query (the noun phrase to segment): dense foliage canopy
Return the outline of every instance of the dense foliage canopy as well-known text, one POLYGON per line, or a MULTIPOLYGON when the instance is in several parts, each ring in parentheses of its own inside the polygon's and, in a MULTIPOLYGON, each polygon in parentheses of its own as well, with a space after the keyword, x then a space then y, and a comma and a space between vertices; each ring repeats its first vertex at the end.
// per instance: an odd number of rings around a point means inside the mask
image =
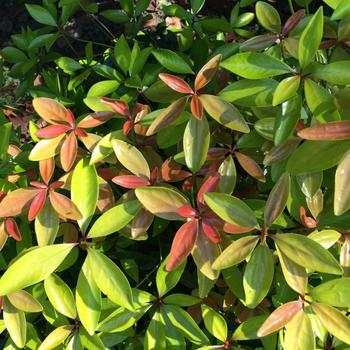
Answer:
POLYGON ((270 2, 249 0, 216 2, 208 0, 176 1, 124 0, 103 3, 74 0, 45 0, 24 5, 35 24, 11 36, 9 45, 1 50, 2 83, 9 89, 9 78, 17 89, 9 99, 1 98, 0 131, 0 348, 27 350, 180 349, 350 350, 350 87, 350 1, 344 0, 270 2), (87 34, 81 35, 70 28, 81 21, 87 34))

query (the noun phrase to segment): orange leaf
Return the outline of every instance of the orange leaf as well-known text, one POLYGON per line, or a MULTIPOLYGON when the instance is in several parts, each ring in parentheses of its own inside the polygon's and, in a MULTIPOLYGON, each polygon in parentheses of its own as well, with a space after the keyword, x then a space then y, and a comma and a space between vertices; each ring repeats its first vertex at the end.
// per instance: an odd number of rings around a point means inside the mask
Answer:
POLYGON ((78 123, 77 127, 80 128, 91 128, 96 127, 103 124, 108 121, 113 117, 114 113, 113 112, 103 111, 99 111, 101 112, 97 112, 90 114, 84 118, 78 123))
POLYGON ((212 80, 216 73, 223 55, 220 54, 215 56, 209 61, 204 65, 198 73, 195 80, 195 91, 197 91, 202 88, 206 85, 212 80))
POLYGON ((248 227, 244 227, 238 226, 228 223, 225 222, 223 226, 223 231, 227 233, 234 234, 246 233, 251 231, 255 228, 248 227))
POLYGON ((238 161, 244 170, 250 175, 259 181, 264 182, 266 181, 263 171, 254 159, 253 159, 248 156, 238 152, 235 153, 236 156, 238 161))
POLYGON ((303 303, 302 301, 294 301, 285 304, 279 307, 267 318, 258 331, 257 334, 259 337, 263 337, 275 332, 283 327, 290 322, 297 313, 302 309, 303 303))
POLYGON ((79 210, 71 200, 65 196, 59 193, 52 191, 50 191, 49 196, 50 201, 53 207, 59 215, 63 216, 65 218, 73 220, 78 220, 82 218, 82 216, 79 210))
POLYGON ((186 94, 192 94, 194 93, 191 87, 182 79, 174 75, 169 74, 165 73, 159 73, 159 78, 167 85, 172 89, 178 92, 186 94))
POLYGON ((97 208, 98 208, 100 212, 104 212, 111 208, 115 205, 115 200, 113 191, 111 187, 108 183, 104 183, 99 186, 99 195, 97 203, 97 208))
POLYGON ((173 158, 169 158, 163 162, 161 169, 161 177, 164 181, 169 182, 174 182, 181 181, 187 178, 192 175, 191 173, 187 171, 181 170, 181 165, 174 161, 173 158))
POLYGON ((337 121, 314 125, 308 128, 303 129, 298 132, 298 136, 304 139, 311 140, 320 140, 324 141, 341 140, 345 140, 350 138, 350 120, 343 120, 341 121, 337 121))
POLYGON ((203 105, 197 95, 193 95, 191 99, 191 102, 190 106, 191 112, 195 118, 200 119, 202 119, 203 115, 203 105))
POLYGON ((29 206, 34 197, 42 190, 38 189, 24 189, 20 188, 8 194, 0 203, 0 217, 13 217, 22 214, 29 206))
POLYGON ((40 117, 46 121, 51 124, 66 124, 70 122, 67 118, 67 109, 62 105, 55 100, 50 98, 42 97, 34 98, 32 102, 34 108, 40 117))
POLYGON ((67 173, 71 168, 76 158, 77 154, 78 145, 76 136, 74 132, 71 132, 66 138, 63 143, 60 153, 60 158, 62 167, 67 173))
POLYGON ((55 162, 54 157, 39 161, 39 168, 40 174, 45 184, 48 184, 53 174, 55 167, 55 162))
POLYGON ((188 256, 191 252, 195 244, 198 234, 198 222, 195 220, 191 220, 182 225, 175 235, 172 244, 170 252, 169 259, 166 266, 166 271, 171 271, 177 268, 188 256))

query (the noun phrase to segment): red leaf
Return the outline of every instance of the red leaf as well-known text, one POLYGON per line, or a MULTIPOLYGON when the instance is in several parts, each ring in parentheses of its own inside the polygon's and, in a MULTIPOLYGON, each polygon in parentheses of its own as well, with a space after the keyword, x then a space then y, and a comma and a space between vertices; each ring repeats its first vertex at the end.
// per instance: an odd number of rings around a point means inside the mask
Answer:
POLYGON ((207 160, 214 160, 223 159, 225 156, 229 151, 229 149, 215 147, 209 149, 207 155, 207 160))
POLYGON ((204 204, 204 194, 208 192, 213 192, 215 191, 220 180, 220 174, 218 173, 214 173, 216 174, 211 175, 204 181, 199 190, 197 196, 197 202, 201 204, 204 204))
POLYGON ((203 115, 203 107, 202 103, 199 99, 197 95, 193 95, 191 101, 190 106, 191 112, 194 116, 194 117, 198 119, 202 119, 203 115))
POLYGON ((170 252, 169 259, 166 266, 166 271, 171 271, 177 268, 188 256, 191 252, 195 244, 198 234, 198 224, 197 220, 191 220, 182 225, 175 235, 172 244, 170 252))
POLYGON ((155 167, 152 171, 150 175, 150 182, 153 184, 157 182, 158 181, 158 177, 159 171, 158 167, 155 167))
POLYGON ((35 218, 41 209, 44 205, 47 193, 47 190, 45 189, 41 191, 34 197, 34 198, 30 206, 28 214, 28 220, 31 221, 35 218))
POLYGON ((70 126, 62 125, 51 125, 37 131, 35 134, 37 137, 44 138, 53 138, 63 134, 70 130, 71 128, 70 126))
POLYGON ((50 183, 49 189, 54 190, 63 186, 64 182, 62 181, 57 181, 53 182, 51 185, 50 183))
POLYGON ((304 16, 305 12, 303 9, 296 12, 291 16, 288 19, 285 23, 283 27, 282 32, 281 34, 284 36, 290 33, 296 26, 304 16))
POLYGON ((149 180, 133 175, 123 175, 121 176, 117 176, 112 179, 113 182, 122 187, 130 189, 134 189, 141 186, 146 186, 150 185, 150 184, 149 180))
POLYGON ((88 135, 88 133, 84 130, 78 128, 76 129, 75 130, 75 134, 78 136, 83 137, 87 137, 88 135))
POLYGON ((22 239, 21 234, 17 225, 17 224, 14 219, 10 218, 7 218, 5 221, 5 230, 7 234, 17 241, 21 241, 22 239))
POLYGON ((39 168, 41 176, 45 183, 46 184, 48 184, 53 174, 55 167, 55 162, 54 157, 39 161, 39 168))
POLYGON ((76 136, 74 132, 71 132, 67 137, 63 143, 61 150, 60 156, 61 164, 64 170, 64 171, 68 172, 71 168, 72 167, 77 155, 77 149, 78 147, 77 140, 76 136))
POLYGON ((208 238, 215 244, 219 243, 221 239, 219 232, 216 229, 210 222, 209 220, 202 218, 202 227, 203 231, 208 238))
POLYGON ((0 191, 0 202, 3 200, 6 195, 6 192, 0 191))
POLYGON ((161 73, 160 75, 159 73, 159 78, 167 85, 172 89, 178 92, 186 94, 193 94, 194 92, 190 86, 182 79, 174 75, 169 74, 165 73, 161 73))
POLYGON ((179 215, 185 218, 195 218, 197 214, 197 211, 195 209, 188 205, 186 205, 179 207, 177 210, 179 215))
POLYGON ((67 109, 67 117, 68 121, 72 128, 73 127, 75 126, 75 119, 73 114, 71 110, 69 109, 67 109))
POLYGON ((133 120, 128 119, 128 120, 125 121, 123 125, 123 133, 126 137, 128 135, 134 124, 133 120))
POLYGON ((112 108, 112 110, 123 116, 127 116, 130 114, 128 104, 125 102, 121 100, 116 99, 112 99, 105 97, 101 97, 100 100, 100 102, 107 104, 108 106, 112 108))
POLYGON ((31 185, 36 188, 42 189, 46 189, 47 187, 46 185, 40 182, 36 181, 32 181, 31 183, 30 181, 30 185, 31 185))

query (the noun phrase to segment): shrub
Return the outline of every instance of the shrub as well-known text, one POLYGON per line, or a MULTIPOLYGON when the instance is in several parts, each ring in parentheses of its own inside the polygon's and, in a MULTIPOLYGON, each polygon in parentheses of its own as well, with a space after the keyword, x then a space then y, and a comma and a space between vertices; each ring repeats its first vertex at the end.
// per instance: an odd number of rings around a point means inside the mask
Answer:
POLYGON ((350 342, 350 321, 347 314, 350 304, 350 216, 350 120, 350 59, 349 55, 350 27, 348 1, 325 1, 323 7, 306 0, 273 5, 262 1, 240 0, 226 13, 211 15, 211 1, 191 1, 191 6, 165 3, 157 9, 148 1, 120 0, 118 7, 76 0, 44 1, 40 4, 26 4, 27 11, 40 26, 11 36, 12 44, 0 51, 11 76, 20 82, 15 96, 31 103, 34 111, 25 134, 26 124, 20 129, 0 115, 0 268, 1 340, 3 349, 198 349, 346 349, 350 342), (91 20, 92 37, 97 30, 107 36, 99 41, 73 35, 68 28, 82 15, 91 20), (59 46, 61 40, 66 41, 66 49, 59 46))

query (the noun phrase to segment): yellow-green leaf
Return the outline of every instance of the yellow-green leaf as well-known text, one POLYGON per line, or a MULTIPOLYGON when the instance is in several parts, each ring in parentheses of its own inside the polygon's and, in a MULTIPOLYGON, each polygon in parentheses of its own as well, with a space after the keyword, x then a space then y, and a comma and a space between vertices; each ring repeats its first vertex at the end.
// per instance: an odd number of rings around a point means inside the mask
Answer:
POLYGON ((12 292, 20 290, 37 283, 45 279, 55 271, 63 261, 75 245, 76 244, 59 244, 35 248, 26 253, 21 256, 12 264, 8 268, 2 276, 0 280, 0 295, 6 295, 12 292))
POLYGON ((169 220, 184 220, 177 212, 178 208, 185 205, 189 205, 189 202, 187 198, 175 189, 167 187, 155 186, 148 186, 144 187, 140 187, 135 189, 136 196, 143 206, 149 211, 153 214, 164 219, 169 220))
POLYGON ((40 246, 52 245, 56 238, 58 232, 59 226, 59 217, 57 213, 53 208, 49 200, 46 201, 43 207, 39 212, 35 219, 35 232, 38 244, 40 246))
POLYGON ((38 350, 50 350, 54 349, 63 343, 67 339, 74 329, 74 326, 70 325, 66 325, 57 328, 50 333, 44 340, 41 344, 38 350))
POLYGON ((350 169, 350 152, 347 152, 338 164, 335 176, 334 202, 334 212, 337 216, 342 214, 350 208, 350 181, 349 177, 350 169))
POLYGON ((63 134, 54 138, 48 139, 43 139, 38 142, 34 147, 29 155, 29 160, 34 161, 38 161, 43 160, 54 157, 54 156, 58 154, 62 145, 65 134, 63 134))
POLYGON ((20 290, 15 292, 10 293, 7 297, 11 304, 19 310, 26 312, 40 312, 44 309, 43 308, 39 302, 30 294, 24 290, 20 290))
POLYGON ((148 164, 146 160, 140 151, 135 147, 121 140, 113 140, 112 143, 114 151, 120 163, 133 174, 137 176, 149 179, 150 177, 150 170, 148 164))

